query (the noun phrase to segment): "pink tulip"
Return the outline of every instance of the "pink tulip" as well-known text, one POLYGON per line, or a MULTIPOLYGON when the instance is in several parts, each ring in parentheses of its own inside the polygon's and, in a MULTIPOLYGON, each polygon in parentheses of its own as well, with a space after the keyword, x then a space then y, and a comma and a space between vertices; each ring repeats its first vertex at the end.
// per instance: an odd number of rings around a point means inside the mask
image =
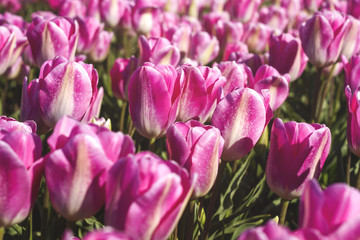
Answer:
POLYGON ((102 90, 97 90, 98 76, 92 65, 81 62, 72 62, 63 57, 57 57, 52 60, 45 62, 40 69, 40 73, 39 80, 33 80, 29 86, 24 81, 22 107, 22 119, 29 119, 40 120, 36 114, 40 111, 41 120, 45 123, 48 128, 53 128, 58 120, 64 116, 71 116, 78 120, 84 119, 84 121, 90 120, 92 116, 97 116, 100 110, 100 106, 103 94, 102 90))
POLYGON ((350 16, 346 17, 350 22, 350 26, 344 37, 344 43, 341 52, 342 55, 349 59, 349 58, 360 53, 360 42, 359 44, 360 38, 360 20, 357 19, 350 16))
POLYGON ((349 0, 348 3, 347 13, 358 19, 360 19, 360 1, 358 0, 349 0))
POLYGON ((270 39, 269 50, 269 65, 272 66, 278 70, 280 74, 284 74, 288 73, 290 76, 290 81, 294 81, 301 76, 307 64, 308 58, 302 48, 300 39, 293 36, 289 34, 284 33, 278 36, 272 35, 270 39))
POLYGON ((273 29, 269 26, 259 22, 255 22, 257 23, 251 23, 245 26, 244 29, 243 41, 247 44, 250 52, 256 53, 260 53, 264 52, 268 45, 273 29))
POLYGON ((351 24, 350 20, 346 18, 338 12, 334 11, 325 11, 323 12, 316 12, 313 17, 301 25, 300 30, 300 37, 302 44, 302 46, 311 63, 317 67, 324 67, 332 64, 337 61, 342 51, 345 35, 349 29, 351 24))
POLYGON ((0 26, 0 75, 2 74, 18 60, 25 46, 28 44, 26 38, 20 29, 14 25, 5 24, 0 26))
POLYGON ((168 155, 168 159, 174 160, 189 171, 191 179, 194 179, 195 183, 194 190, 192 198, 199 198, 207 194, 213 185, 217 175, 220 158, 222 152, 224 141, 220 134, 220 132, 217 128, 210 126, 206 126, 196 121, 191 120, 185 123, 180 122, 176 123, 169 128, 166 133, 166 142, 168 155))
POLYGON ((268 122, 272 116, 272 112, 269 106, 270 97, 268 91, 264 90, 261 95, 254 90, 249 88, 237 88, 220 101, 217 106, 212 117, 212 125, 219 129, 224 140, 224 148, 221 158, 226 161, 232 161, 240 159, 244 156, 255 146, 268 122))
POLYGON ((83 0, 61 0, 61 3, 58 9, 59 16, 65 16, 70 18, 79 17, 85 17, 86 10, 86 6, 83 0))
POLYGON ((226 2, 225 8, 230 14, 232 17, 242 22, 246 22, 254 20, 254 15, 256 21, 256 16, 258 8, 261 4, 261 0, 231 0, 226 2))
POLYGON ((321 5, 324 0, 303 0, 303 4, 306 9, 312 12, 315 12, 319 10, 317 9, 319 9, 321 5))
POLYGON ((277 225, 274 221, 269 221, 263 226, 258 227, 254 228, 251 228, 242 233, 237 240, 269 240, 275 239, 280 240, 298 240, 302 239, 297 237, 286 227, 281 225, 277 225))
POLYGON ((42 17, 38 16, 33 19, 33 20, 27 31, 27 35, 31 48, 32 54, 37 65, 39 67, 47 60, 53 59, 57 56, 62 56, 70 60, 74 59, 78 38, 78 26, 77 22, 70 19, 69 18, 59 17, 49 20, 42 17))
POLYGON ((262 65, 257 71, 254 78, 254 82, 248 85, 260 93, 264 89, 268 89, 270 93, 270 108, 274 111, 281 106, 281 105, 286 99, 289 93, 289 85, 290 75, 286 74, 282 76, 276 69, 270 66, 266 65, 262 65))
POLYGON ((127 9, 131 9, 132 1, 118 0, 99 0, 99 8, 101 16, 101 17, 108 25, 112 27, 116 27, 124 17, 127 13, 127 9))
POLYGON ((117 161, 109 171, 107 179, 105 217, 105 224, 125 232, 131 239, 167 239, 172 232, 179 220, 193 191, 193 187, 189 180, 189 175, 186 170, 182 168, 176 163, 172 161, 165 161, 156 155, 150 152, 143 152, 135 155, 130 155, 117 161))
POLYGON ((314 178, 318 178, 330 149, 331 137, 330 130, 324 125, 317 124, 299 123, 291 121, 284 124, 281 119, 275 119, 272 127, 270 141, 270 148, 266 168, 266 179, 270 189, 283 199, 290 200, 300 196, 307 181, 314 178))
POLYGON ((104 31, 104 24, 99 22, 96 18, 92 17, 82 18, 78 17, 74 19, 76 19, 79 25, 79 39, 77 47, 78 52, 83 53, 88 55, 92 61, 99 62, 104 60, 108 54, 113 34, 112 32, 104 31))
POLYGON ((342 61, 344 66, 345 78, 344 77, 345 81, 344 86, 346 87, 348 84, 353 94, 360 86, 360 55, 356 55, 349 59, 349 61, 344 57, 342 57, 342 61))
POLYGON ((289 18, 288 18, 286 9, 280 6, 274 5, 267 6, 263 6, 260 10, 259 22, 263 23, 269 26, 277 32, 278 32, 282 33, 285 29, 287 26, 289 22, 289 18))
POLYGON ((201 65, 205 65, 209 63, 217 57, 219 53, 220 48, 219 47, 219 43, 216 37, 215 36, 211 37, 207 32, 199 32, 193 35, 192 36, 190 42, 191 42, 189 52, 189 58, 195 60, 201 65))
POLYGON ((345 94, 347 99, 348 107, 348 111, 347 132, 347 137, 348 145, 350 149, 355 155, 360 156, 360 140, 359 136, 360 132, 360 111, 359 113, 360 100, 359 89, 353 90, 355 89, 351 89, 349 85, 348 85, 345 90, 345 94))
MULTIPOLYGON (((92 231, 85 235, 84 240, 132 240, 126 233, 120 232, 110 227, 106 227, 106 228, 100 230, 92 231)), ((62 239, 65 240, 67 239, 62 239)))
POLYGON ((139 48, 140 50, 139 65, 141 65, 145 62, 150 62, 156 65, 159 64, 170 64, 176 67, 180 60, 180 53, 177 47, 173 46, 170 41, 165 38, 151 38, 147 39, 145 36, 141 35, 138 39, 139 48))
POLYGON ((128 100, 128 85, 131 77, 133 73, 138 65, 138 59, 132 56, 131 58, 126 59, 120 58, 116 59, 112 68, 110 71, 110 75, 111 79, 112 87, 113 94, 118 98, 124 100, 128 100))
POLYGON ((132 24, 133 28, 137 33, 149 36, 156 37, 160 37, 161 33, 161 28, 160 24, 162 20, 163 14, 163 6, 165 5, 165 1, 156 1, 138 0, 135 5, 132 9, 132 24))
POLYGON ((7 227, 22 222, 28 215, 35 202, 39 188, 43 170, 44 160, 38 160, 41 156, 41 140, 34 132, 36 127, 34 122, 21 123, 17 122, 13 119, 2 117, 0 119, 0 190, 1 194, 0 209, 0 227, 7 227))
POLYGON ((319 185, 315 180, 310 180, 305 187, 301 198, 299 211, 300 215, 299 220, 299 225, 300 229, 315 229, 326 236, 333 237, 329 239, 357 239, 359 235, 360 219, 359 217, 360 209, 359 203, 360 199, 360 194, 358 190, 342 183, 338 183, 331 185, 324 190, 321 189, 319 185))
POLYGON ((184 72, 184 79, 182 84, 181 95, 179 105, 179 111, 177 116, 177 120, 182 121, 186 121, 192 119, 197 119, 201 122, 205 122, 213 112, 220 94, 221 86, 225 84, 226 80, 225 78, 221 76, 221 72, 217 67, 211 68, 203 66, 197 67, 185 64, 181 66, 184 72))
POLYGON ((45 177, 53 207, 58 212, 68 220, 74 221, 94 215, 102 206, 105 200, 105 179, 108 168, 120 158, 128 155, 134 153, 135 147, 130 137, 125 135, 120 132, 112 132, 106 128, 91 124, 83 125, 72 119, 66 117, 61 119, 55 127, 53 134, 49 137, 48 142, 52 152, 44 157, 46 162, 45 169, 45 177))
POLYGON ((158 65, 156 66, 150 63, 147 63, 135 71, 130 80, 128 88, 129 108, 130 114, 135 127, 140 134, 148 138, 159 138, 163 136, 170 125, 175 121, 180 97, 180 83, 183 82, 183 71, 180 69, 176 70, 172 65, 158 65))
POLYGON ((228 61, 229 62, 220 62, 217 66, 221 72, 222 76, 226 77, 226 83, 222 86, 223 92, 224 97, 236 88, 243 88, 248 86, 250 82, 254 82, 253 77, 250 68, 243 64, 239 64, 233 61, 232 62, 228 61))

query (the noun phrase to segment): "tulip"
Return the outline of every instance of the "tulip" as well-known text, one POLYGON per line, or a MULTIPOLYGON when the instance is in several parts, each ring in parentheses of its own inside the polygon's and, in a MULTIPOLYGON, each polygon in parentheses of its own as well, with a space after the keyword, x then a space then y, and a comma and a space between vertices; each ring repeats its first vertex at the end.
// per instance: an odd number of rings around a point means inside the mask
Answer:
POLYGON ((189 58, 195 60, 201 65, 205 65, 209 63, 216 58, 219 53, 220 48, 219 47, 219 43, 216 37, 212 37, 206 32, 197 32, 196 34, 192 35, 191 39, 190 43, 191 41, 189 52, 189 58))
POLYGON ((106 227, 106 228, 94 231, 92 231, 85 235, 84 240, 100 240, 98 239, 105 240, 132 240, 126 233, 120 232, 110 227, 106 227))
POLYGON ((194 199, 199 198, 207 194, 213 185, 217 175, 220 158, 222 152, 224 141, 220 135, 220 131, 216 128, 212 126, 206 126, 196 121, 191 120, 185 123, 180 122, 176 123, 169 128, 166 133, 166 142, 168 155, 168 159, 174 160, 189 171, 191 179, 195 179, 194 191, 192 195, 194 199))
POLYGON ((93 124, 83 125, 72 119, 65 117, 60 120, 56 126, 53 133, 48 139, 48 143, 52 152, 44 157, 46 162, 45 169, 45 177, 49 192, 51 202, 56 211, 70 221, 76 221, 93 215, 103 206, 105 199, 105 188, 104 184, 107 171, 115 161, 130 154, 134 153, 135 149, 134 145, 130 137, 125 135, 120 132, 115 133, 105 128, 93 124))
POLYGON ((30 122, 24 123, 17 122, 13 119, 2 117, 0 127, 1 131, 0 138, 0 190, 1 194, 0 209, 0 227, 7 227, 22 222, 28 215, 35 202, 39 188, 43 169, 44 161, 39 159, 41 155, 41 140, 37 135, 33 133, 35 124, 30 122))
POLYGON ((281 119, 275 119, 272 127, 270 141, 270 148, 266 168, 266 180, 271 190, 283 199, 290 200, 300 196, 307 181, 314 178, 318 178, 322 169, 329 152, 331 140, 331 134, 329 129, 324 125, 317 124, 299 123, 291 121, 284 124, 281 119))
POLYGON ((135 5, 132 9, 132 24, 133 28, 137 33, 154 37, 161 37, 161 30, 162 12, 163 6, 165 5, 165 1, 157 1, 137 0, 135 5))
POLYGON ((39 67, 47 60, 53 59, 57 56, 62 56, 70 60, 74 59, 78 38, 78 26, 77 22, 70 19, 69 18, 59 17, 49 20, 39 16, 36 16, 29 27, 27 33, 28 40, 31 47, 32 54, 37 65, 39 67))
POLYGON ((102 19, 111 27, 116 27, 124 17, 127 13, 127 9, 131 9, 131 1, 117 0, 100 0, 99 3, 99 8, 101 16, 102 19))
POLYGON ((25 83, 23 90, 23 103, 21 112, 25 114, 21 119, 30 119, 35 116, 35 120, 39 120, 39 116, 34 115, 40 111, 41 120, 45 123, 48 128, 53 128, 58 120, 64 116, 71 116, 78 120, 84 119, 84 121, 89 121, 91 117, 99 114, 100 106, 103 94, 103 90, 97 90, 98 76, 92 65, 81 62, 72 62, 63 57, 57 57, 44 63, 40 70, 40 75, 38 80, 32 84, 33 80, 28 87, 25 83), (27 107, 33 108, 35 114, 25 113, 30 111, 27 107))
POLYGON ((306 9, 312 12, 314 12, 318 11, 319 8, 324 0, 303 0, 303 4, 306 9))
POLYGON ((263 23, 272 28, 281 33, 284 31, 287 26, 289 22, 289 18, 288 18, 286 9, 280 6, 274 5, 267 6, 263 6, 260 10, 259 22, 263 23))
POLYGON ((127 100, 128 98, 128 86, 130 79, 138 64, 138 59, 132 56, 131 58, 126 59, 120 58, 116 59, 112 68, 110 71, 111 83, 113 94, 118 98, 123 100, 127 100))
POLYGON ((18 60, 25 46, 27 45, 27 41, 20 29, 14 25, 6 24, 1 26, 0 27, 0 37, 1 41, 0 42, 0 75, 2 74, 18 60))
POLYGON ((170 125, 175 121, 177 112, 180 95, 180 83, 183 82, 183 73, 181 69, 177 70, 171 65, 159 65, 155 66, 149 62, 135 71, 130 80, 128 88, 129 108, 131 118, 135 127, 140 134, 150 139, 153 138, 159 138, 163 136, 170 125))
POLYGON ((165 38, 151 38, 147 39, 145 36, 141 35, 138 39, 139 48, 140 50, 139 65, 141 65, 145 62, 150 62, 156 65, 159 64, 170 64, 176 67, 180 60, 180 53, 177 47, 173 46, 170 41, 165 38))
POLYGON ((110 32, 104 31, 104 24, 99 22, 96 18, 92 17, 82 18, 78 17, 74 19, 76 19, 79 25, 79 41, 77 47, 78 52, 83 53, 89 55, 92 61, 99 62, 103 61, 106 57, 108 53, 110 48, 110 44, 114 33, 110 32))
POLYGON ((233 17, 238 20, 242 22, 247 22, 254 20, 254 22, 256 20, 256 15, 258 8, 261 4, 261 0, 231 0, 226 2, 225 8, 231 15, 233 17), (255 16, 255 20, 254 19, 254 15, 255 16))
POLYGON ((269 50, 269 65, 272 66, 278 70, 280 74, 284 74, 288 73, 290 76, 290 81, 294 81, 301 76, 307 64, 308 58, 302 48, 300 39, 293 36, 289 34, 284 33, 278 36, 272 35, 270 39, 269 50))
POLYGON ((233 61, 231 61, 226 62, 220 62, 217 66, 221 72, 222 76, 226 77, 226 83, 222 86, 224 97, 236 88, 243 88, 248 86, 249 82, 253 82, 253 77, 250 68, 243 64, 239 64, 233 61))
POLYGON ((109 171, 108 173, 106 191, 105 224, 121 231, 125 231, 128 236, 133 239, 167 239, 172 232, 179 220, 193 191, 193 186, 189 180, 189 175, 186 170, 182 168, 176 163, 172 161, 165 161, 156 155, 150 152, 143 152, 135 155, 130 155, 117 161, 109 171))
POLYGON ((338 12, 334 11, 325 11, 323 12, 316 12, 313 17, 301 25, 300 30, 300 37, 304 51, 308 57, 310 62, 318 68, 330 65, 336 62, 340 56, 344 41, 345 35, 349 29, 351 24, 350 20, 346 18, 338 12))
POLYGON ((360 55, 356 55, 349 59, 349 61, 344 57, 342 57, 342 61, 344 66, 345 78, 344 77, 345 81, 344 86, 346 87, 348 84, 353 94, 360 86, 360 55))
POLYGON ((360 199, 360 195, 359 191, 343 183, 338 183, 331 185, 324 190, 321 189, 319 185, 315 180, 311 180, 306 184, 300 201, 299 216, 299 229, 315 229, 325 236, 332 236, 332 239, 357 239, 359 235, 360 217, 359 219, 360 208, 359 204, 360 199))
POLYGON ((350 22, 350 26, 344 37, 344 42, 342 50, 341 49, 341 54, 348 58, 348 59, 355 55, 359 54, 360 52, 360 42, 359 44, 360 38, 360 20, 354 18, 350 16, 346 17, 350 22))
POLYGON ((80 0, 62 0, 60 5, 58 8, 59 17, 60 16, 67 16, 65 17, 73 18, 79 16, 84 17, 86 12, 86 6, 84 2, 80 0))
POLYGON ((221 158, 226 161, 232 161, 240 159, 244 156, 255 146, 268 122, 272 116, 272 112, 269 106, 270 97, 268 90, 263 90, 261 95, 254 90, 249 88, 237 88, 220 101, 217 106, 212 117, 212 125, 219 129, 224 140, 224 148, 221 158))
POLYGON ((289 93, 289 85, 290 75, 286 74, 282 76, 276 69, 270 66, 266 65, 262 65, 257 71, 254 78, 254 82, 248 85, 260 93, 264 89, 268 89, 270 92, 270 108, 274 111, 281 106, 281 105, 286 99, 289 93))
POLYGON ((259 22, 255 22, 257 23, 251 23, 245 26, 243 38, 243 40, 248 46, 250 52, 256 53, 260 53, 264 52, 268 45, 270 37, 273 31, 271 27, 259 22))
POLYGON ((207 120, 214 110, 217 100, 220 95, 221 86, 226 82, 225 78, 221 76, 221 73, 217 67, 211 68, 203 66, 199 67, 184 64, 180 67, 184 70, 184 78, 179 105, 179 111, 177 117, 177 121, 185 121, 196 118, 201 122, 205 122, 207 120))
POLYGON ((286 240, 284 239, 293 240, 300 240, 300 238, 298 238, 286 227, 281 225, 277 225, 274 221, 269 221, 263 226, 258 227, 254 228, 251 228, 242 233, 237 240, 245 240, 254 239, 269 240, 273 239, 286 240))
POLYGON ((360 130, 360 119, 359 114, 360 98, 359 89, 354 90, 350 88, 349 84, 345 90, 345 94, 347 99, 348 107, 348 111, 347 132, 347 137, 348 145, 350 149, 355 155, 360 156, 360 140, 359 136, 360 130))
POLYGON ((347 13, 358 19, 360 19, 360 7, 359 0, 349 0, 348 3, 347 13))

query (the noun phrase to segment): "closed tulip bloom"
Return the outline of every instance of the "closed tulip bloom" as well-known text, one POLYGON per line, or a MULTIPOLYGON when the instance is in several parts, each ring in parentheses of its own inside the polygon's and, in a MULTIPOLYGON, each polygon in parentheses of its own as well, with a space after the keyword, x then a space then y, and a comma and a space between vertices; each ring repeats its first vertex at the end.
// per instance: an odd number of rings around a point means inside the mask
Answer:
POLYGON ((352 57, 348 60, 344 57, 342 57, 342 60, 344 68, 345 76, 344 80, 345 80, 344 84, 345 88, 348 84, 353 94, 360 86, 360 55, 357 55, 352 57))
POLYGON ((120 21, 124 18, 127 13, 127 9, 131 9, 132 3, 132 1, 122 0, 99 0, 99 8, 101 16, 102 19, 111 27, 115 27, 119 25, 120 21))
POLYGON ((221 74, 220 70, 217 67, 211 68, 204 66, 197 67, 185 64, 181 66, 184 72, 184 79, 181 90, 181 95, 179 105, 179 111, 177 116, 177 120, 184 122, 191 119, 197 119, 201 122, 205 122, 213 112, 218 99, 220 95, 221 86, 225 85, 226 80, 221 74))
POLYGON ((154 65, 150 63, 147 63, 143 66, 138 68, 131 77, 128 88, 129 108, 130 114, 135 127, 139 133, 147 138, 159 138, 163 136, 170 125, 175 121, 177 112, 180 95, 180 84, 183 80, 183 73, 181 69, 176 70, 172 65, 154 65))
POLYGON ((191 43, 189 47, 189 58, 195 60, 201 65, 205 65, 209 63, 217 57, 219 53, 220 49, 219 43, 216 37, 215 36, 211 36, 206 32, 197 32, 197 33, 191 36, 191 43))
POLYGON ((107 179, 105 217, 105 224, 125 232, 131 239, 167 239, 173 231, 179 220, 193 191, 193 187, 189 179, 189 174, 175 162, 171 161, 165 161, 156 155, 150 152, 143 152, 135 155, 130 155, 117 161, 109 171, 107 179))
MULTIPOLYGON (((29 105, 35 110, 40 111, 41 120, 45 123, 48 128, 53 128, 58 120, 64 116, 71 116, 78 120, 85 119, 85 121, 90 120, 92 116, 98 116, 100 106, 103 94, 102 90, 97 90, 98 76, 96 71, 91 64, 86 64, 80 61, 76 62, 70 61, 63 57, 57 57, 44 63, 40 70, 40 76, 37 84, 31 82, 29 86, 24 86, 28 91, 23 90, 24 105, 22 105, 22 114, 29 111, 23 108, 29 105)), ((35 115, 27 114, 22 119, 31 119, 35 115)))
POLYGON ((280 75, 278 71, 274 68, 270 66, 266 65, 262 65, 257 71, 254 78, 254 82, 248 85, 260 93, 264 89, 268 89, 270 93, 270 108, 274 111, 281 106, 281 105, 286 99, 289 93, 289 83, 290 77, 288 74, 280 75))
POLYGON ((254 90, 249 88, 237 88, 220 101, 217 106, 212 117, 212 125, 219 129, 222 137, 224 138, 224 148, 221 158, 226 161, 232 161, 240 159, 244 156, 255 146, 268 122, 272 116, 272 112, 269 106, 270 97, 268 91, 264 90, 261 95, 254 90))
POLYGON ((348 59, 355 55, 359 54, 360 50, 360 45, 359 40, 360 42, 360 20, 350 16, 347 16, 347 18, 350 22, 350 26, 344 37, 344 42, 343 47, 341 51, 341 55, 343 55, 348 59))
POLYGON ((2 74, 18 60, 24 48, 28 43, 26 38, 23 34, 19 28, 14 25, 6 24, 0 26, 0 75, 2 74))
POLYGON ((324 125, 317 124, 299 123, 292 121, 284 123, 279 118, 274 120, 271 132, 270 143, 270 148, 267 161, 266 170, 266 180, 271 190, 283 199, 290 200, 300 196, 307 181, 314 178, 318 178, 329 152, 331 141, 331 134, 329 129, 324 125))
POLYGON ((39 67, 47 60, 53 59, 57 56, 62 56, 70 60, 74 59, 78 38, 78 26, 77 22, 70 19, 69 18, 59 17, 49 20, 42 17, 38 16, 33 19, 31 24, 28 29, 27 34, 28 40, 31 47, 32 54, 36 64, 39 67))
POLYGON ((230 14, 231 16, 237 20, 239 20, 242 22, 248 22, 254 20, 254 15, 256 16, 258 8, 261 4, 261 0, 231 0, 226 2, 225 8, 230 14))
POLYGON ((136 69, 138 64, 138 59, 133 56, 132 57, 127 59, 121 58, 116 59, 112 68, 110 72, 111 81, 113 94, 118 98, 124 100, 128 100, 128 87, 130 79, 133 73, 136 69))
POLYGON ((174 160, 189 171, 191 179, 194 179, 195 183, 194 190, 192 198, 199 198, 207 194, 213 185, 217 176, 218 168, 223 147, 224 141, 220 134, 220 131, 216 128, 212 126, 206 126, 196 121, 191 120, 185 123, 180 122, 176 123, 169 128, 166 133, 166 142, 168 155, 168 159, 174 160))
POLYGON ((65 117, 60 120, 56 126, 52 135, 49 137, 48 142, 52 152, 44 157, 46 162, 45 169, 45 175, 46 183, 49 189, 50 199, 55 210, 70 221, 76 221, 93 215, 103 206, 105 199, 105 181, 106 173, 113 163, 122 157, 134 153, 134 145, 130 137, 118 132, 112 132, 106 128, 91 124, 81 124, 75 120, 65 117))
POLYGON ((288 73, 290 76, 290 81, 294 81, 300 77, 304 70, 308 62, 308 58, 302 48, 300 39, 286 33, 284 33, 278 36, 272 35, 270 39, 269 50, 269 65, 277 69, 280 74, 284 74, 288 73))
POLYGON ((0 209, 0 227, 7 227, 21 222, 26 219, 31 209, 35 202, 39 188, 43 170, 44 160, 38 160, 41 156, 41 140, 37 135, 33 133, 34 129, 26 123, 19 123, 11 119, 5 117, 1 117, 0 146, 0 190, 1 194, 0 209))
POLYGON ((145 36, 141 35, 138 39, 139 48, 140 50, 139 65, 141 65, 145 62, 150 62, 156 65, 159 64, 170 64, 176 67, 180 60, 180 53, 178 48, 170 43, 170 41, 165 38, 159 37, 161 38, 151 38, 147 39, 145 36))
POLYGON ((359 204, 360 198, 360 194, 358 190, 343 183, 339 183, 333 184, 322 190, 316 180, 310 180, 305 187, 300 201, 299 216, 299 229, 315 229, 325 236, 333 237, 329 239, 358 239, 359 234, 360 220, 359 216, 360 212, 360 208, 359 204))
POLYGON ((259 12, 260 12, 259 21, 274 29, 277 32, 282 33, 285 29, 287 26, 289 22, 289 18, 287 14, 287 10, 284 8, 280 6, 275 5, 271 5, 269 6, 265 6, 261 8, 259 12))
POLYGON ((256 23, 250 23, 244 27, 244 31, 243 40, 248 46, 249 51, 255 53, 261 53, 265 51, 269 43, 269 40, 271 35, 273 31, 273 29, 269 26, 259 22, 254 22, 256 23))
POLYGON ((348 111, 347 132, 347 137, 348 145, 350 149, 355 155, 360 156, 360 110, 360 94, 359 89, 354 90, 349 87, 351 86, 347 86, 345 90, 345 94, 347 99, 348 107, 348 111))
POLYGON ((78 16, 84 17, 86 12, 86 6, 84 1, 78 0, 62 0, 60 5, 58 8, 58 12, 59 16, 65 16, 70 18, 74 18, 78 16))
POLYGON ((302 46, 311 63, 317 67, 324 67, 332 64, 337 61, 341 53, 343 47, 345 35, 351 26, 350 20, 337 11, 324 11, 322 12, 316 12, 314 16, 301 25, 300 30, 300 37, 302 44, 302 46))

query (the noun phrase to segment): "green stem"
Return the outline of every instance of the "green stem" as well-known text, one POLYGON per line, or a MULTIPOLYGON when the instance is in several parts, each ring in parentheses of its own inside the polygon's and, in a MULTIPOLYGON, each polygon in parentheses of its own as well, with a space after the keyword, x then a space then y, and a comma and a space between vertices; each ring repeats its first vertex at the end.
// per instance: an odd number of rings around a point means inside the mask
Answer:
POLYGON ((285 220, 288 207, 290 201, 289 200, 281 199, 281 206, 279 218, 279 222, 282 226, 283 225, 285 224, 285 220))
POLYGON ((322 89, 323 89, 322 93, 321 91, 319 97, 317 100, 315 115, 315 122, 319 122, 322 108, 323 108, 324 101, 328 91, 329 87, 331 84, 332 77, 335 69, 336 64, 333 64, 330 72, 327 79, 322 84, 321 90, 322 89))
POLYGON ((347 163, 346 174, 346 181, 348 185, 352 185, 350 183, 350 176, 351 160, 351 152, 349 148, 348 151, 347 163))
POLYGON ((356 188, 359 189, 360 189, 360 168, 357 174, 359 175, 357 175, 357 179, 356 188))
POLYGON ((189 203, 189 211, 187 212, 186 235, 186 239, 193 239, 194 225, 194 212, 195 202, 196 201, 192 200, 189 203))
POLYGON ((209 232, 210 228, 216 201, 218 197, 218 195, 220 188, 224 171, 226 166, 226 161, 221 161, 221 163, 219 167, 218 175, 215 182, 210 199, 206 214, 206 218, 203 231, 202 232, 200 238, 201 239, 203 240, 208 239, 209 232))
POLYGON ((47 239, 48 222, 49 210, 50 205, 49 192, 48 188, 45 185, 45 192, 43 202, 42 216, 41 223, 41 239, 45 240, 46 239, 47 239))
POLYGON ((33 238, 33 211, 31 210, 29 218, 30 222, 29 221, 30 227, 30 231, 29 240, 32 240, 33 238))
POLYGON ((124 128, 125 118, 127 106, 127 102, 123 101, 122 104, 121 114, 120 119, 120 123, 119 130, 122 132, 124 132, 124 128))
POLYGON ((3 238, 5 234, 5 228, 4 227, 0 227, 0 240, 3 240, 3 238))
POLYGON ((151 152, 155 152, 155 146, 156 138, 151 138, 153 139, 150 139, 149 145, 149 149, 151 152))

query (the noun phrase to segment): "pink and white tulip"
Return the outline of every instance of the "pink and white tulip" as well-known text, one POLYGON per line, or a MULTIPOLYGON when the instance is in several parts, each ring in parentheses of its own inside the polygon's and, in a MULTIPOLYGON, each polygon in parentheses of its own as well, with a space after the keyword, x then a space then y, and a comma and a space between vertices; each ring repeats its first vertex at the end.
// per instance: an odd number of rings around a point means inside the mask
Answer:
POLYGON ((219 129, 224 140, 224 148, 221 158, 226 161, 234 161, 239 159, 246 155, 255 145, 260 138, 264 129, 272 116, 272 112, 269 106, 270 98, 268 90, 263 90, 261 95, 254 90, 249 88, 237 88, 220 101, 217 106, 212 117, 212 125, 219 129))
POLYGON ((219 164, 224 142, 223 138, 222 138, 218 129, 212 126, 206 126, 196 121, 192 120, 185 123, 179 122, 176 123, 169 128, 166 133, 166 142, 168 155, 168 159, 174 160, 189 171, 191 179, 194 179, 195 183, 192 198, 199 198, 207 194, 213 185, 217 176, 219 164))
POLYGON ((193 185, 189 180, 189 174, 175 162, 171 161, 165 161, 156 155, 150 152, 143 152, 135 155, 129 155, 117 161, 109 171, 107 179, 105 217, 105 224, 125 232, 131 239, 167 239, 172 232, 179 220, 193 191, 193 185))
POLYGON ((266 179, 270 189, 283 199, 291 200, 300 196, 307 181, 314 178, 318 178, 324 165, 326 159, 329 153, 331 141, 331 134, 329 129, 324 125, 317 124, 299 123, 292 121, 284 123, 278 118, 274 120, 271 132, 270 141, 270 148, 266 168, 266 179))

